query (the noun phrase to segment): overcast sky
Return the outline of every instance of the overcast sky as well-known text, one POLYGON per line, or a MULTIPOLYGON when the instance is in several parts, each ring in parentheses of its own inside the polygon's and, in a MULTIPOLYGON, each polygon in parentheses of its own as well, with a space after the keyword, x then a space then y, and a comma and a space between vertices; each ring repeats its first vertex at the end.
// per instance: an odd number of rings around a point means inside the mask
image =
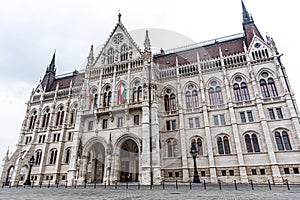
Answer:
MULTIPOLYGON (((105 1, 95 0, 25 0, 0 0, 0 108, 1 112, 0 117, 0 158, 4 157, 7 147, 15 149, 26 108, 25 103, 29 98, 32 88, 36 86, 42 77, 55 49, 57 53, 56 56, 57 74, 73 71, 75 69, 81 69, 86 58, 91 44, 98 46, 107 40, 117 21, 118 9, 122 14, 122 21, 128 31, 143 28, 160 28, 175 31, 184 35, 197 42, 203 41, 242 32, 242 12, 240 0, 181 0, 163 1, 153 0, 149 1, 133 0, 123 1, 109 0, 105 1)), ((247 9, 251 13, 260 32, 265 36, 266 32, 273 37, 280 52, 284 54, 282 59, 298 102, 300 97, 300 82, 298 77, 300 71, 298 62, 299 40, 300 32, 299 27, 299 10, 298 1, 292 0, 279 1, 269 0, 244 0, 247 9)))

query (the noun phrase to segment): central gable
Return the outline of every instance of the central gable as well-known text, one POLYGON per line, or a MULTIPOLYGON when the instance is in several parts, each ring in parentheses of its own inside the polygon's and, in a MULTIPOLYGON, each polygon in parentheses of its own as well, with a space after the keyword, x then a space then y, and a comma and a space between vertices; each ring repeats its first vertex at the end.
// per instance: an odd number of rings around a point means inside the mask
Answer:
POLYGON ((129 34, 128 32, 120 20, 119 21, 101 50, 97 58, 94 66, 97 67, 103 67, 107 65, 110 65, 128 61, 129 60, 134 60, 140 58, 142 53, 138 46, 129 34))

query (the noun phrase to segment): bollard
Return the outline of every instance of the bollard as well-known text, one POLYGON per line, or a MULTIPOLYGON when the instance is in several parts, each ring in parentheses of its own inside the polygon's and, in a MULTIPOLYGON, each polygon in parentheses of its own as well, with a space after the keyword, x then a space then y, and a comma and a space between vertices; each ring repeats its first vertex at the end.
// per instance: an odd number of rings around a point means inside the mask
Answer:
POLYGON ((42 183, 42 181, 39 182, 39 186, 41 189, 42 183))
POLYGON ((115 183, 115 189, 117 189, 117 180, 115 183))
POLYGON ((203 180, 204 186, 205 191, 206 189, 206 184, 205 180, 203 180))
POLYGON ((221 186, 221 181, 220 180, 218 181, 219 187, 220 191, 222 189, 221 186))
POLYGON ((176 185, 176 191, 178 188, 178 184, 176 179, 175 187, 176 185))
POLYGON ((86 180, 84 183, 84 188, 86 188, 86 180))
POLYGON ((152 189, 152 183, 150 183, 150 189, 152 189))
POLYGON ((138 189, 140 189, 140 183, 138 181, 138 189))
POLYGON ((128 189, 128 179, 127 177, 126 185, 126 189, 128 189))
POLYGON ((11 188, 11 182, 9 182, 9 188, 11 188))
POLYGON ((75 180, 75 184, 74 187, 77 188, 77 180, 75 180))
POLYGON ((106 190, 106 182, 104 182, 104 187, 106 190))
POLYGON ((50 179, 48 182, 48 189, 50 186, 50 179))
POLYGON ((237 185, 236 180, 234 180, 235 188, 236 191, 237 189, 237 185))
POLYGON ((68 180, 66 180, 65 184, 65 188, 67 188, 67 186, 68 180))
POLYGON ((290 190, 289 183, 288 184, 288 179, 286 179, 286 181, 287 189, 290 190))
POLYGON ((164 180, 162 181, 163 191, 165 188, 164 180))
POLYGON ((251 180, 250 182, 252 190, 254 190, 253 181, 251 180))
POLYGON ((2 184, 2 188, 4 188, 4 181, 2 184))
POLYGON ((271 185, 269 179, 268 180, 268 184, 270 191, 271 189, 271 185))
POLYGON ((33 188, 34 184, 34 181, 32 181, 32 183, 31 187, 33 188))
POLYGON ((94 188, 96 188, 96 179, 94 182, 94 188))
POLYGON ((18 189, 19 183, 19 181, 17 181, 16 189, 17 187, 18 189))
POLYGON ((192 187, 191 181, 189 183, 190 189, 191 191, 192 187))

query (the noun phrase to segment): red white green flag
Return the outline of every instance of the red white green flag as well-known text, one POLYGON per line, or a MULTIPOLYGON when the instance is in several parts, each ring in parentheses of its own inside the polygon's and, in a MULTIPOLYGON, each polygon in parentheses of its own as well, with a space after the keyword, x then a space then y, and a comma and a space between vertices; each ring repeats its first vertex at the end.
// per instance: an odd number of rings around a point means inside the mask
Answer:
POLYGON ((125 103, 126 95, 126 90, 124 86, 124 84, 121 80, 119 90, 119 104, 121 104, 125 103))

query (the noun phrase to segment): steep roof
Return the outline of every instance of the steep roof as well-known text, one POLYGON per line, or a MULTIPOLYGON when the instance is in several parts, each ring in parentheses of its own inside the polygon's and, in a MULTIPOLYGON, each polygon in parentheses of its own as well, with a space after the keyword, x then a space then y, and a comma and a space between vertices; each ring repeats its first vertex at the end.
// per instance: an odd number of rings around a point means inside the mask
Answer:
POLYGON ((54 82, 53 82, 48 91, 54 91, 56 88, 58 83, 59 86, 59 89, 62 89, 69 88, 72 81, 73 85, 74 86, 78 86, 83 85, 84 79, 84 73, 73 72, 68 74, 62 75, 61 75, 57 78, 55 78, 54 82))

